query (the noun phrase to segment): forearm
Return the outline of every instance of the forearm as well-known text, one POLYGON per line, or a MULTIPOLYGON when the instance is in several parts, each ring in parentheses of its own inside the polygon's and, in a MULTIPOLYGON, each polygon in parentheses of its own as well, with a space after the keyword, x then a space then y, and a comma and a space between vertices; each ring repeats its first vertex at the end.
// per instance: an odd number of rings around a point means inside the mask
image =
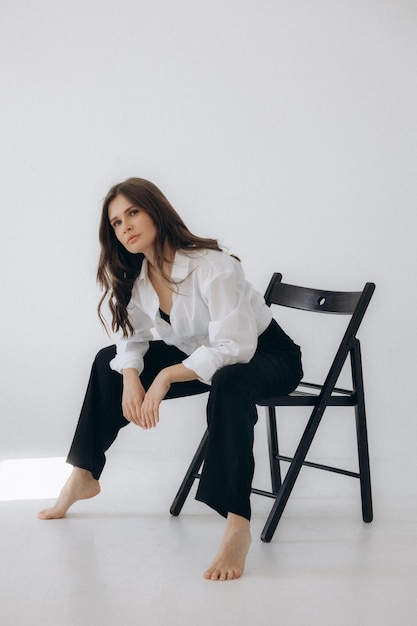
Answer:
POLYGON ((123 414, 126 419, 139 425, 142 425, 141 416, 141 408, 145 395, 145 391, 138 375, 138 371, 134 368, 125 368, 123 371, 123 383, 122 406, 123 414))
POLYGON ((162 378, 170 385, 177 382, 184 382, 198 379, 197 373, 191 370, 186 367, 181 363, 164 368, 158 375, 162 378))
POLYGON ((122 371, 123 380, 123 384, 134 383, 140 382, 140 379, 138 374, 138 370, 135 368, 124 368, 122 371))

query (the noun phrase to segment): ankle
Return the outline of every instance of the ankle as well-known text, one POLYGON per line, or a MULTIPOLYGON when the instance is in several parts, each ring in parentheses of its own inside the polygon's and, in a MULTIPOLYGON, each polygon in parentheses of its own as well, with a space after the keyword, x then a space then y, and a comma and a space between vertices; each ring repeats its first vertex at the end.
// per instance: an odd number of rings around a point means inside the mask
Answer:
POLYGON ((98 482, 93 476, 90 470, 74 466, 71 475, 72 478, 83 481, 93 481, 98 482))
POLYGON ((229 512, 227 516, 226 528, 231 531, 235 532, 240 531, 250 531, 250 521, 244 517, 233 513, 229 512))

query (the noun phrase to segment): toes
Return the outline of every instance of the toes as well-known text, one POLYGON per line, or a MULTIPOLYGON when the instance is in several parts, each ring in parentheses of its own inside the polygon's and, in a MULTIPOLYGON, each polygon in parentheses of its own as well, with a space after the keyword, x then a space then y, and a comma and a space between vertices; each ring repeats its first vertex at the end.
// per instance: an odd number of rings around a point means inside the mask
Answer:
POLYGON ((216 568, 208 570, 204 573, 204 577, 208 580, 219 581, 224 581, 237 579, 241 576, 241 572, 237 569, 218 569, 216 568))
POLYGON ((208 570, 204 573, 204 577, 208 580, 214 580, 212 581, 219 580, 221 575, 221 571, 215 568, 214 569, 210 569, 208 570))
POLYGON ((210 580, 216 581, 220 579, 221 571, 217 569, 215 569, 211 571, 210 580))
POLYGON ((66 512, 61 509, 56 507, 53 507, 49 509, 42 510, 38 513, 37 517, 42 520, 59 519, 63 517, 64 517, 65 513, 66 512))

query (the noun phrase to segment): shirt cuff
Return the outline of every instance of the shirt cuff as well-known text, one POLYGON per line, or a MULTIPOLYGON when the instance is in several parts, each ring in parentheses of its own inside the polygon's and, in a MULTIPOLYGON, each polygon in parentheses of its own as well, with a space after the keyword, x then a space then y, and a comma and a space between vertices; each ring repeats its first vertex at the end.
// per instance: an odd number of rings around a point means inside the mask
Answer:
POLYGON ((221 365, 217 363, 212 351, 208 348, 204 346, 200 346, 189 356, 184 360, 182 362, 185 367, 197 373, 199 380, 206 384, 210 384, 213 375, 221 365))
POLYGON ((125 359, 120 358, 120 355, 116 355, 116 357, 110 361, 109 365, 111 369, 122 375, 124 369, 133 368, 137 370, 139 375, 143 372, 143 360, 139 358, 132 358, 124 360, 125 359))

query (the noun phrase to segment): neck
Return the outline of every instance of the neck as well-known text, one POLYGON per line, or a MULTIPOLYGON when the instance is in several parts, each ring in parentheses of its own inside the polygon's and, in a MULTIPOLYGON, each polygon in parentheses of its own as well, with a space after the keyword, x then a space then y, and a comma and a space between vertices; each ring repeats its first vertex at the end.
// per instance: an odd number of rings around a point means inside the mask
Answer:
POLYGON ((162 268, 159 268, 157 264, 155 259, 154 250, 145 253, 145 256, 148 262, 149 270, 153 273, 164 274, 170 276, 175 256, 175 250, 166 244, 163 252, 164 259, 162 268))

